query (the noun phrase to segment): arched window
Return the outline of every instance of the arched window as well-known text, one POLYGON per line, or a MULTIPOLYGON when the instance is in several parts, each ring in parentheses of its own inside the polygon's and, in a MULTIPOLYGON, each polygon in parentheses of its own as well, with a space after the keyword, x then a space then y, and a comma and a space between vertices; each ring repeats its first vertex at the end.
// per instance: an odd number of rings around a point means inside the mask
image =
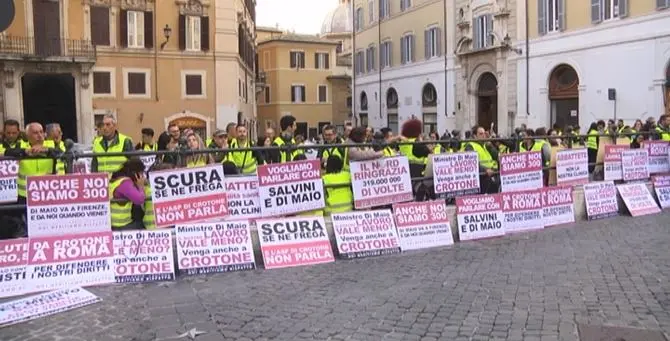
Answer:
POLYGON ((428 84, 425 84, 422 90, 422 106, 425 107, 435 107, 437 104, 437 92, 435 88, 431 83, 426 83, 428 84))
POLYGON ((360 105, 361 111, 367 111, 368 109, 368 101, 367 94, 364 92, 362 92, 360 96, 360 105))
POLYGON ((579 97, 578 93, 579 83, 579 79, 575 70, 569 65, 565 64, 561 64, 552 71, 549 82, 549 95, 550 99, 556 99, 575 98, 579 97))

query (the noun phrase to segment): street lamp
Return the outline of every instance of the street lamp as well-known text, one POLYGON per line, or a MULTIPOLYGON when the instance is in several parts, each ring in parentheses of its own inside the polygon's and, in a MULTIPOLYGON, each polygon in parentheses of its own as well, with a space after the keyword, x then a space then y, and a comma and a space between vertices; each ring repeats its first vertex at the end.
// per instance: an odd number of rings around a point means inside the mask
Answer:
POLYGON ((160 45, 161 50, 163 50, 169 41, 170 35, 171 37, 172 29, 168 26, 170 25, 166 24, 163 30, 165 41, 160 45))

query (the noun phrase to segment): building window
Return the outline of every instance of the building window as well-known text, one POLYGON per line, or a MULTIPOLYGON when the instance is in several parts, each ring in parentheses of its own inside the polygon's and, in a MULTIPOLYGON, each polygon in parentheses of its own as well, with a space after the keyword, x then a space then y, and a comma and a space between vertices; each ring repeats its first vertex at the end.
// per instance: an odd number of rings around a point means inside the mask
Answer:
POLYGON ((423 113, 423 120, 422 118, 423 126, 423 131, 427 133, 437 132, 437 113, 423 113))
POLYGON ((381 43, 380 50, 380 58, 381 68, 387 68, 392 66, 392 42, 390 41, 386 41, 381 43))
POLYGON ((410 8, 411 6, 411 0, 400 0, 400 7, 401 11, 404 11, 410 8))
POLYGON ((268 86, 266 86, 264 90, 264 101, 266 104, 271 102, 271 96, 270 87, 268 86))
POLYGON ((539 34, 542 35, 550 32, 561 31, 564 27, 564 18, 565 0, 538 0, 538 10, 539 14, 538 19, 538 26, 539 34))
POLYGON ((359 113, 360 126, 365 127, 367 127, 369 122, 368 118, 368 114, 366 113, 359 113))
POLYGON ((186 51, 201 51, 201 18, 196 16, 186 16, 186 51))
POLYGON ((150 84, 150 69, 141 69, 130 68, 126 69, 123 69, 124 79, 124 97, 129 98, 149 98, 151 93, 150 84))
POLYGON ((145 38, 144 33, 145 28, 144 23, 144 12, 136 11, 127 11, 127 46, 131 48, 145 48, 145 38))
POLYGON ((370 0, 369 2, 368 0, 368 7, 369 23, 373 23, 375 20, 375 14, 374 9, 375 5, 374 4, 374 0, 370 0))
POLYGON ((182 70, 182 98, 206 98, 206 90, 205 86, 206 82, 206 71, 202 70, 182 70))
POLYGON ((290 67, 293 68, 304 69, 305 67, 305 53, 300 51, 291 51, 290 54, 290 67))
POLYGON ((91 40, 94 45, 101 46, 110 46, 110 13, 108 7, 91 6, 90 11, 90 18, 91 40))
POLYGON ((656 0, 656 8, 659 10, 666 9, 670 7, 670 0, 656 0))
POLYGON ((329 53, 315 53, 315 69, 329 69, 329 53))
POLYGON ((367 72, 371 72, 375 70, 376 60, 376 50, 375 46, 371 46, 366 49, 366 70, 367 72))
MULTIPOLYGON (((593 23, 598 23, 604 20, 609 20, 626 17, 628 14, 628 0, 591 0, 591 18, 593 23)), ((659 7, 659 3, 662 0, 657 0, 657 8, 659 7)))
POLYGON ((327 85, 319 85, 318 88, 318 102, 321 103, 325 103, 328 101, 327 94, 328 89, 327 85))
POLYGON ((603 16, 604 20, 614 19, 619 17, 619 0, 604 0, 603 12, 603 16))
POLYGON ((494 43, 493 38, 493 18, 491 14, 486 14, 475 18, 473 28, 473 43, 474 49, 482 49, 492 47, 494 43))
POLYGON ((425 55, 426 59, 437 57, 440 55, 441 46, 440 42, 440 30, 437 26, 426 30, 424 34, 425 34, 425 55))
POLYGON ((365 66, 364 56, 363 51, 358 51, 357 53, 356 51, 354 66, 356 75, 357 74, 363 74, 365 70, 364 66, 365 66))
POLYGON ((390 5, 389 1, 391 0, 379 0, 380 5, 379 12, 380 20, 383 19, 384 19, 390 16, 390 5))
POLYGON ((396 112, 392 113, 390 111, 387 115, 387 127, 393 131, 393 132, 398 133, 399 126, 398 119, 398 113, 396 112))
POLYGON ((414 37, 411 33, 401 37, 401 63, 404 64, 410 63, 414 61, 414 37))
POLYGON ((306 101, 305 94, 305 86, 303 85, 292 85, 291 88, 291 102, 294 103, 303 103, 306 101))
POLYGON ((93 71, 93 91, 94 97, 115 97, 115 68, 108 68, 96 67, 93 71))
POLYGON ((358 8, 356 9, 355 22, 355 30, 357 31, 361 31, 363 28, 363 10, 362 8, 358 8))

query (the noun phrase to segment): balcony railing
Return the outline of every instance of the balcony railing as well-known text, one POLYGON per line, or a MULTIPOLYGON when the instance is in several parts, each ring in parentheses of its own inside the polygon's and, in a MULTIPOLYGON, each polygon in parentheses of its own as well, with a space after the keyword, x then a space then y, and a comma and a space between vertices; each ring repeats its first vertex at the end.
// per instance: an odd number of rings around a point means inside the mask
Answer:
POLYGON ((96 47, 88 40, 64 39, 60 38, 38 39, 31 37, 7 36, 0 36, 0 59, 25 59, 48 60, 60 60, 85 61, 95 61, 96 57, 96 47))

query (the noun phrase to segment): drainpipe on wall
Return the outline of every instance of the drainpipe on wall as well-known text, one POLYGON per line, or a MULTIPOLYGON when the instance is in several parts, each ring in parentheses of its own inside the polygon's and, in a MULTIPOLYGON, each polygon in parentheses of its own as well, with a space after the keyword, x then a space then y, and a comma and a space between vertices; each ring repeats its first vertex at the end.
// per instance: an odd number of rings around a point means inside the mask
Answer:
POLYGON ((356 47, 356 32, 357 20, 355 16, 355 10, 354 1, 350 1, 351 5, 352 20, 353 24, 352 31, 352 51, 351 55, 353 68, 351 89, 352 89, 352 102, 350 115, 354 125, 357 125, 356 112, 356 102, 357 98, 356 91, 356 77, 357 73, 356 66, 356 54, 357 56, 356 47))
MULTIPOLYGON (((377 45, 379 49, 377 53, 378 65, 379 72, 378 77, 378 89, 379 95, 378 100, 379 116, 380 120, 383 116, 382 115, 382 80, 381 55, 381 22, 382 18, 379 14, 378 23, 378 43, 377 45)), ((382 126, 384 126, 383 124, 382 122, 382 126)), ((369 121, 368 124, 369 126, 369 121)))

